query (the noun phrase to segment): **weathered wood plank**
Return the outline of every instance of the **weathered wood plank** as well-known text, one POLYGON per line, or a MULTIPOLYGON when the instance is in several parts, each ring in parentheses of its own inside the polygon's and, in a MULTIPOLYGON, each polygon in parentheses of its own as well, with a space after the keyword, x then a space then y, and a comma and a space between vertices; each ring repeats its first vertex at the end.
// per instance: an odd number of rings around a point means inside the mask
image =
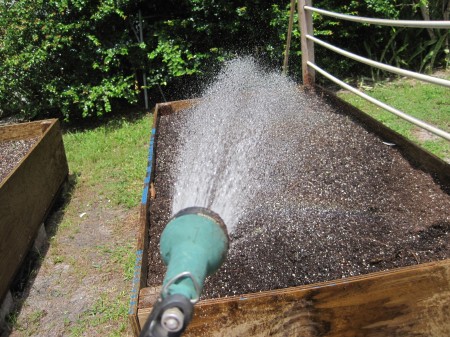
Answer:
MULTIPOLYGON (((439 262, 431 263, 334 281, 226 298, 201 301, 196 306, 194 319, 186 332, 185 336, 366 336, 450 336, 450 260, 439 262)), ((154 289, 142 290, 142 303, 148 303, 155 300, 154 289)), ((138 310, 139 319, 142 325, 152 309, 149 307, 138 310)))
POLYGON ((130 300, 128 318, 133 331, 134 335, 138 337, 141 327, 137 318, 137 310, 138 306, 139 290, 146 286, 148 265, 148 256, 147 254, 148 248, 149 208, 151 200, 151 182, 153 181, 154 171, 154 161, 155 139, 155 135, 159 112, 158 105, 153 114, 153 121, 151 127, 151 131, 148 156, 147 171, 144 182, 142 199, 141 200, 136 249, 136 259, 135 263, 131 297, 130 300))
POLYGON ((157 104, 157 108, 155 109, 160 113, 158 114, 162 115, 168 114, 180 111, 191 107, 198 103, 201 99, 190 99, 186 100, 183 100, 171 102, 157 104))
POLYGON ((49 127, 53 124, 52 120, 47 120, 45 121, 40 121, 18 124, 6 125, 0 127, 0 141, 13 140, 23 140, 42 136, 48 127, 49 127))
MULTIPOLYGON (((147 309, 153 306, 154 302, 155 303, 159 296, 162 288, 161 286, 156 286, 158 287, 147 287, 140 289, 138 309, 147 309)), ((147 310, 142 311, 145 313, 146 311, 147 310)))
POLYGON ((313 24, 312 13, 304 10, 303 6, 312 6, 312 0, 299 0, 297 4, 299 29, 301 32, 302 70, 303 85, 308 86, 314 86, 315 82, 315 70, 308 66, 307 63, 309 61, 313 63, 315 59, 314 50, 314 43, 306 38, 306 35, 314 35, 313 30, 313 24))
POLYGON ((50 120, 41 122, 26 123, 24 127, 29 133, 18 131, 18 126, 6 127, 10 130, 15 129, 11 134, 8 130, 9 137, 17 137, 21 134, 25 139, 31 134, 33 138, 40 132, 42 136, 13 172, 0 184, 0 301, 6 293, 15 274, 32 243, 40 226, 47 214, 60 188, 68 174, 68 167, 61 135, 59 124, 58 120, 50 120))

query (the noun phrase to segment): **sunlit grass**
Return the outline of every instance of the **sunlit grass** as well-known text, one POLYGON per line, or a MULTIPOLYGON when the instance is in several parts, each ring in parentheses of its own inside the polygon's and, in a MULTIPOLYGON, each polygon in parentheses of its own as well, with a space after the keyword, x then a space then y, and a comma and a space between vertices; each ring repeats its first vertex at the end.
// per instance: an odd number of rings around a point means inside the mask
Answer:
MULTIPOLYGON (((63 137, 71 175, 76 176, 75 188, 89 194, 86 198, 86 202, 94 202, 101 199, 115 205, 132 208, 139 204, 141 196, 148 159, 148 149, 150 140, 152 116, 148 114, 133 121, 122 118, 115 119, 102 126, 92 129, 78 131, 66 132, 63 137)), ((77 320, 65 322, 67 335, 72 337, 91 335, 94 330, 96 335, 115 336, 127 336, 128 320, 129 293, 121 289, 120 293, 115 294, 105 292, 99 293, 91 307, 81 314, 77 320)), ((135 259, 134 239, 130 241, 117 239, 114 243, 108 242, 100 246, 92 247, 96 253, 101 254, 104 258, 103 272, 110 272, 120 275, 127 284, 132 279, 135 259)), ((65 209, 64 224, 57 235, 73 237, 77 228, 76 224, 79 220, 79 211, 74 204, 69 202, 65 209)), ((84 264, 75 264, 72 269, 81 279, 86 276, 80 268, 85 268, 84 264)), ((58 255, 54 257, 54 263, 63 262, 62 257, 58 255)))
POLYGON ((71 337, 85 336, 90 334, 88 332, 93 330, 96 331, 96 335, 101 335, 113 337, 118 336, 123 336, 126 330, 126 320, 122 319, 128 314, 128 294, 125 292, 121 292, 116 298, 112 299, 105 293, 102 293, 95 302, 78 320, 71 325, 69 329, 71 337))
POLYGON ((105 199, 109 200, 114 204, 119 204, 130 208, 138 204, 140 195, 135 192, 141 190, 147 162, 147 156, 151 125, 151 116, 147 115, 135 121, 131 122, 124 119, 114 120, 103 126, 90 130, 66 133, 63 138, 71 173, 77 175, 78 182, 86 186, 95 187, 97 193, 105 199))

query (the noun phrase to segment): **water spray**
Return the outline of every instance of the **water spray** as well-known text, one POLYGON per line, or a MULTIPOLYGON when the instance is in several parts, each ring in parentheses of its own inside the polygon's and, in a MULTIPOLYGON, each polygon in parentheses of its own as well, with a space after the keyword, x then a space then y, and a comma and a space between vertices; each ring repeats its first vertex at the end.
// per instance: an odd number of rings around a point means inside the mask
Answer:
POLYGON ((226 226, 220 217, 215 213, 205 208, 197 207, 191 207, 178 212, 167 224, 161 236, 160 243, 160 252, 167 269, 160 296, 141 332, 140 337, 175 337, 180 336, 191 320, 193 315, 194 305, 199 299, 206 277, 216 272, 224 261, 228 250, 229 240, 226 226))

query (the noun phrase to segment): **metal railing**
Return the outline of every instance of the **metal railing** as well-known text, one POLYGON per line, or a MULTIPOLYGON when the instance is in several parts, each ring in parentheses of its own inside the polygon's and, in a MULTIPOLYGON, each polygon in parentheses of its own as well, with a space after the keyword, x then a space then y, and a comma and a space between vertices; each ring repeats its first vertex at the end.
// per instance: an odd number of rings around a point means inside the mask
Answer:
MULTIPOLYGON (((393 20, 369 18, 342 14, 312 7, 312 0, 299 0, 297 3, 297 8, 299 15, 299 26, 301 33, 302 63, 302 70, 303 84, 307 86, 311 86, 315 84, 315 71, 319 73, 340 86, 356 94, 366 100, 388 111, 413 124, 445 139, 450 141, 450 133, 447 132, 414 117, 372 97, 338 79, 318 66, 314 60, 314 44, 317 44, 339 54, 365 64, 400 75, 442 86, 450 88, 450 81, 443 79, 414 72, 389 65, 379 62, 354 54, 332 45, 315 37, 313 33, 313 23, 312 12, 344 20, 370 24, 397 27, 450 29, 450 21, 424 21, 402 20, 393 20)), ((291 17, 295 9, 291 4, 291 17)), ((284 71, 286 71, 287 63, 285 59, 284 71)))

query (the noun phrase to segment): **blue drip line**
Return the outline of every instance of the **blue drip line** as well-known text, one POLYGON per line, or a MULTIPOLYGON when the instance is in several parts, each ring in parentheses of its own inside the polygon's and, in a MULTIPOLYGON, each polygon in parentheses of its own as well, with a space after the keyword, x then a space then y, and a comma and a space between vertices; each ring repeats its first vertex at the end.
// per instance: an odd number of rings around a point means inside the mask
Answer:
POLYGON ((146 172, 146 176, 144 180, 144 187, 142 196, 141 201, 142 204, 146 204, 148 199, 148 193, 149 187, 152 171, 153 164, 154 142, 154 137, 156 132, 156 128, 152 128, 149 147, 148 160, 148 164, 146 172))
POLYGON ((140 278, 141 268, 142 262, 143 250, 137 250, 136 253, 136 258, 135 263, 133 280, 129 306, 129 315, 135 314, 137 305, 139 289, 140 278))

